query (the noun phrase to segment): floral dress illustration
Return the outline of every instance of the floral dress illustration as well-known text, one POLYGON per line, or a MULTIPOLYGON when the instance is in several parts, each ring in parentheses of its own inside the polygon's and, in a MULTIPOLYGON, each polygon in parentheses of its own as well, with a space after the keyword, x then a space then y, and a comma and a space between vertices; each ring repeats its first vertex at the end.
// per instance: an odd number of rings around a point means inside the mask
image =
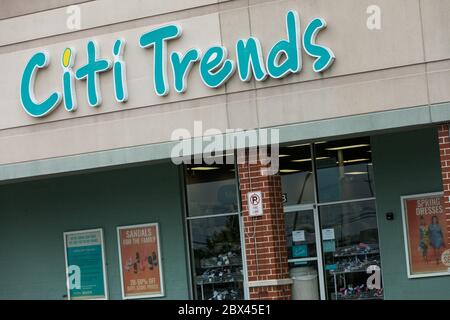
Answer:
POLYGON ((423 258, 424 257, 427 257, 428 253, 429 239, 429 228, 426 226, 419 226, 419 238, 420 240, 419 245, 419 249, 422 253, 423 258))

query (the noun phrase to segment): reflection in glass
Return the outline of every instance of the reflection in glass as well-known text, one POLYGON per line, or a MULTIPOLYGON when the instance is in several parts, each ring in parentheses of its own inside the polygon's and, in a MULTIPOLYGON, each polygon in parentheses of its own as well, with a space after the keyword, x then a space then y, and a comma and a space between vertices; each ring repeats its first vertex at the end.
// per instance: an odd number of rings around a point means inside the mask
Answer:
POLYGON ((310 144, 298 145, 293 144, 280 148, 280 172, 282 184, 283 199, 284 205, 293 205, 310 203, 314 203, 314 178, 312 172, 312 165, 310 144))
POLYGON ((188 213, 190 217, 196 216, 209 215, 238 212, 238 204, 235 173, 235 165, 189 165, 185 167, 186 189, 186 193, 188 209, 188 213))
POLYGON ((374 197, 374 183, 370 144, 370 138, 358 138, 353 139, 334 141, 314 145, 315 151, 316 161, 319 202, 323 203, 346 200, 350 200, 374 197))
POLYGON ((243 271, 241 250, 239 216, 237 215, 229 215, 229 216, 195 219, 189 221, 191 240, 192 260, 194 268, 194 281, 196 288, 196 298, 204 300, 237 300, 243 299, 243 271))
POLYGON ((380 282, 377 289, 370 289, 367 285, 368 274, 366 269, 370 266, 380 266, 380 259, 375 201, 361 201, 320 207, 320 216, 322 235, 322 247, 324 263, 324 269, 326 273, 326 288, 328 298, 333 300, 348 299, 382 299, 383 293, 380 282))

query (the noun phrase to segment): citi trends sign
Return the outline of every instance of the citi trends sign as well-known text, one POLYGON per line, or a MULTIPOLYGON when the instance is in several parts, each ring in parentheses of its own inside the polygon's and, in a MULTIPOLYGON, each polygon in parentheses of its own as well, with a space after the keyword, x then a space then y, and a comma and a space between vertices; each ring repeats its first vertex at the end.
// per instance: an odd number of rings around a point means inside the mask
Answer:
MULTIPOLYGON (((318 73, 325 71, 332 65, 335 57, 330 49, 316 43, 316 37, 320 31, 326 27, 326 21, 318 17, 309 23, 301 36, 299 16, 296 11, 292 10, 286 14, 286 38, 275 43, 264 59, 260 41, 254 37, 238 40, 235 45, 236 61, 229 59, 227 48, 220 46, 211 46, 203 54, 196 47, 183 53, 174 51, 167 54, 167 42, 182 36, 182 26, 171 24, 158 27, 140 36, 138 43, 142 49, 153 48, 153 73, 154 91, 159 97, 169 94, 168 72, 167 67, 168 59, 173 75, 173 87, 179 95, 187 90, 187 78, 194 64, 198 63, 198 68, 203 84, 211 88, 219 88, 237 71, 240 80, 245 82, 254 77, 256 81, 263 81, 268 77, 278 79, 302 70, 302 47, 307 54, 314 58, 313 70, 318 73)), ((75 80, 85 80, 87 88, 87 101, 91 107, 98 107, 102 102, 99 84, 99 74, 112 69, 113 75, 115 100, 120 103, 125 103, 128 98, 126 75, 126 65, 123 54, 126 43, 124 39, 116 39, 112 49, 113 61, 107 58, 100 58, 97 43, 93 40, 88 41, 86 46, 87 62, 75 71, 73 67, 75 59, 75 48, 66 48, 61 55, 62 72, 61 81, 62 90, 49 93, 45 100, 39 101, 34 96, 35 77, 39 69, 45 68, 49 65, 50 57, 46 51, 37 52, 29 60, 23 72, 20 93, 22 106, 29 115, 35 117, 44 117, 60 105, 63 100, 66 111, 73 112, 77 109, 77 98, 75 92, 75 80)))

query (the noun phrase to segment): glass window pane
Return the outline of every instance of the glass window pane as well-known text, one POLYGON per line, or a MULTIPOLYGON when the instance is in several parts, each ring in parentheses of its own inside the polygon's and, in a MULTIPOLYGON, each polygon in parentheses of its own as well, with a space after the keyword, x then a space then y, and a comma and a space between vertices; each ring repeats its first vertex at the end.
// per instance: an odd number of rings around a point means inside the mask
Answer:
POLYGON ((373 170, 371 157, 370 138, 358 138, 356 139, 342 140, 323 143, 315 143, 315 148, 317 175, 319 203, 358 199, 374 197, 374 187, 373 170))
POLYGON ((316 243, 316 237, 314 225, 314 213, 312 209, 307 211, 290 212, 285 214, 286 235, 286 239, 288 250, 288 259, 297 259, 315 257, 317 256, 316 243))
POLYGON ((283 199, 284 205, 292 205, 314 203, 314 179, 312 171, 311 149, 309 144, 293 144, 288 146, 280 148, 280 172, 282 185, 283 199))
POLYGON ((216 217, 195 219, 189 221, 191 240, 192 260, 196 298, 204 300, 239 300, 244 298, 243 283, 243 272, 241 248, 239 219, 238 215, 216 217))
POLYGON ((378 283, 379 289, 368 289, 367 282, 369 275, 366 270, 370 266, 376 266, 381 267, 380 259, 375 201, 364 201, 319 207, 322 235, 322 248, 323 252, 326 288, 328 298, 333 300, 350 299, 381 299, 383 295, 381 283, 378 283))
POLYGON ((185 167, 186 189, 186 193, 188 209, 188 216, 192 217, 197 216, 227 213, 238 212, 238 203, 236 182, 235 175, 235 165, 218 165, 189 165, 185 167))

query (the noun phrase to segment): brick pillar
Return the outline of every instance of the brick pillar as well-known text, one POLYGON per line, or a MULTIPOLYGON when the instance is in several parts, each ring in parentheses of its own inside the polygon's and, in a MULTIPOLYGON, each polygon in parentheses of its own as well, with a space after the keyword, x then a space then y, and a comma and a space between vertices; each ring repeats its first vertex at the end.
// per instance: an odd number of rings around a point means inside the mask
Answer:
POLYGON ((244 231, 250 296, 250 300, 286 300, 291 298, 291 281, 289 277, 287 252, 285 236, 285 222, 282 202, 281 179, 279 175, 263 175, 261 171, 265 167, 260 164, 239 164, 239 175, 243 214, 244 231), (247 201, 247 193, 253 191, 262 191, 263 216, 257 217, 249 217, 249 213, 247 201))
MULTIPOLYGON (((443 188, 444 207, 445 213, 449 222, 450 218, 450 145, 449 128, 449 124, 443 124, 438 127, 438 133, 440 154, 441 172, 442 176, 443 188)), ((450 235, 450 224, 447 224, 447 234, 450 235)), ((450 238, 446 240, 448 240, 448 245, 450 245, 450 238)))

